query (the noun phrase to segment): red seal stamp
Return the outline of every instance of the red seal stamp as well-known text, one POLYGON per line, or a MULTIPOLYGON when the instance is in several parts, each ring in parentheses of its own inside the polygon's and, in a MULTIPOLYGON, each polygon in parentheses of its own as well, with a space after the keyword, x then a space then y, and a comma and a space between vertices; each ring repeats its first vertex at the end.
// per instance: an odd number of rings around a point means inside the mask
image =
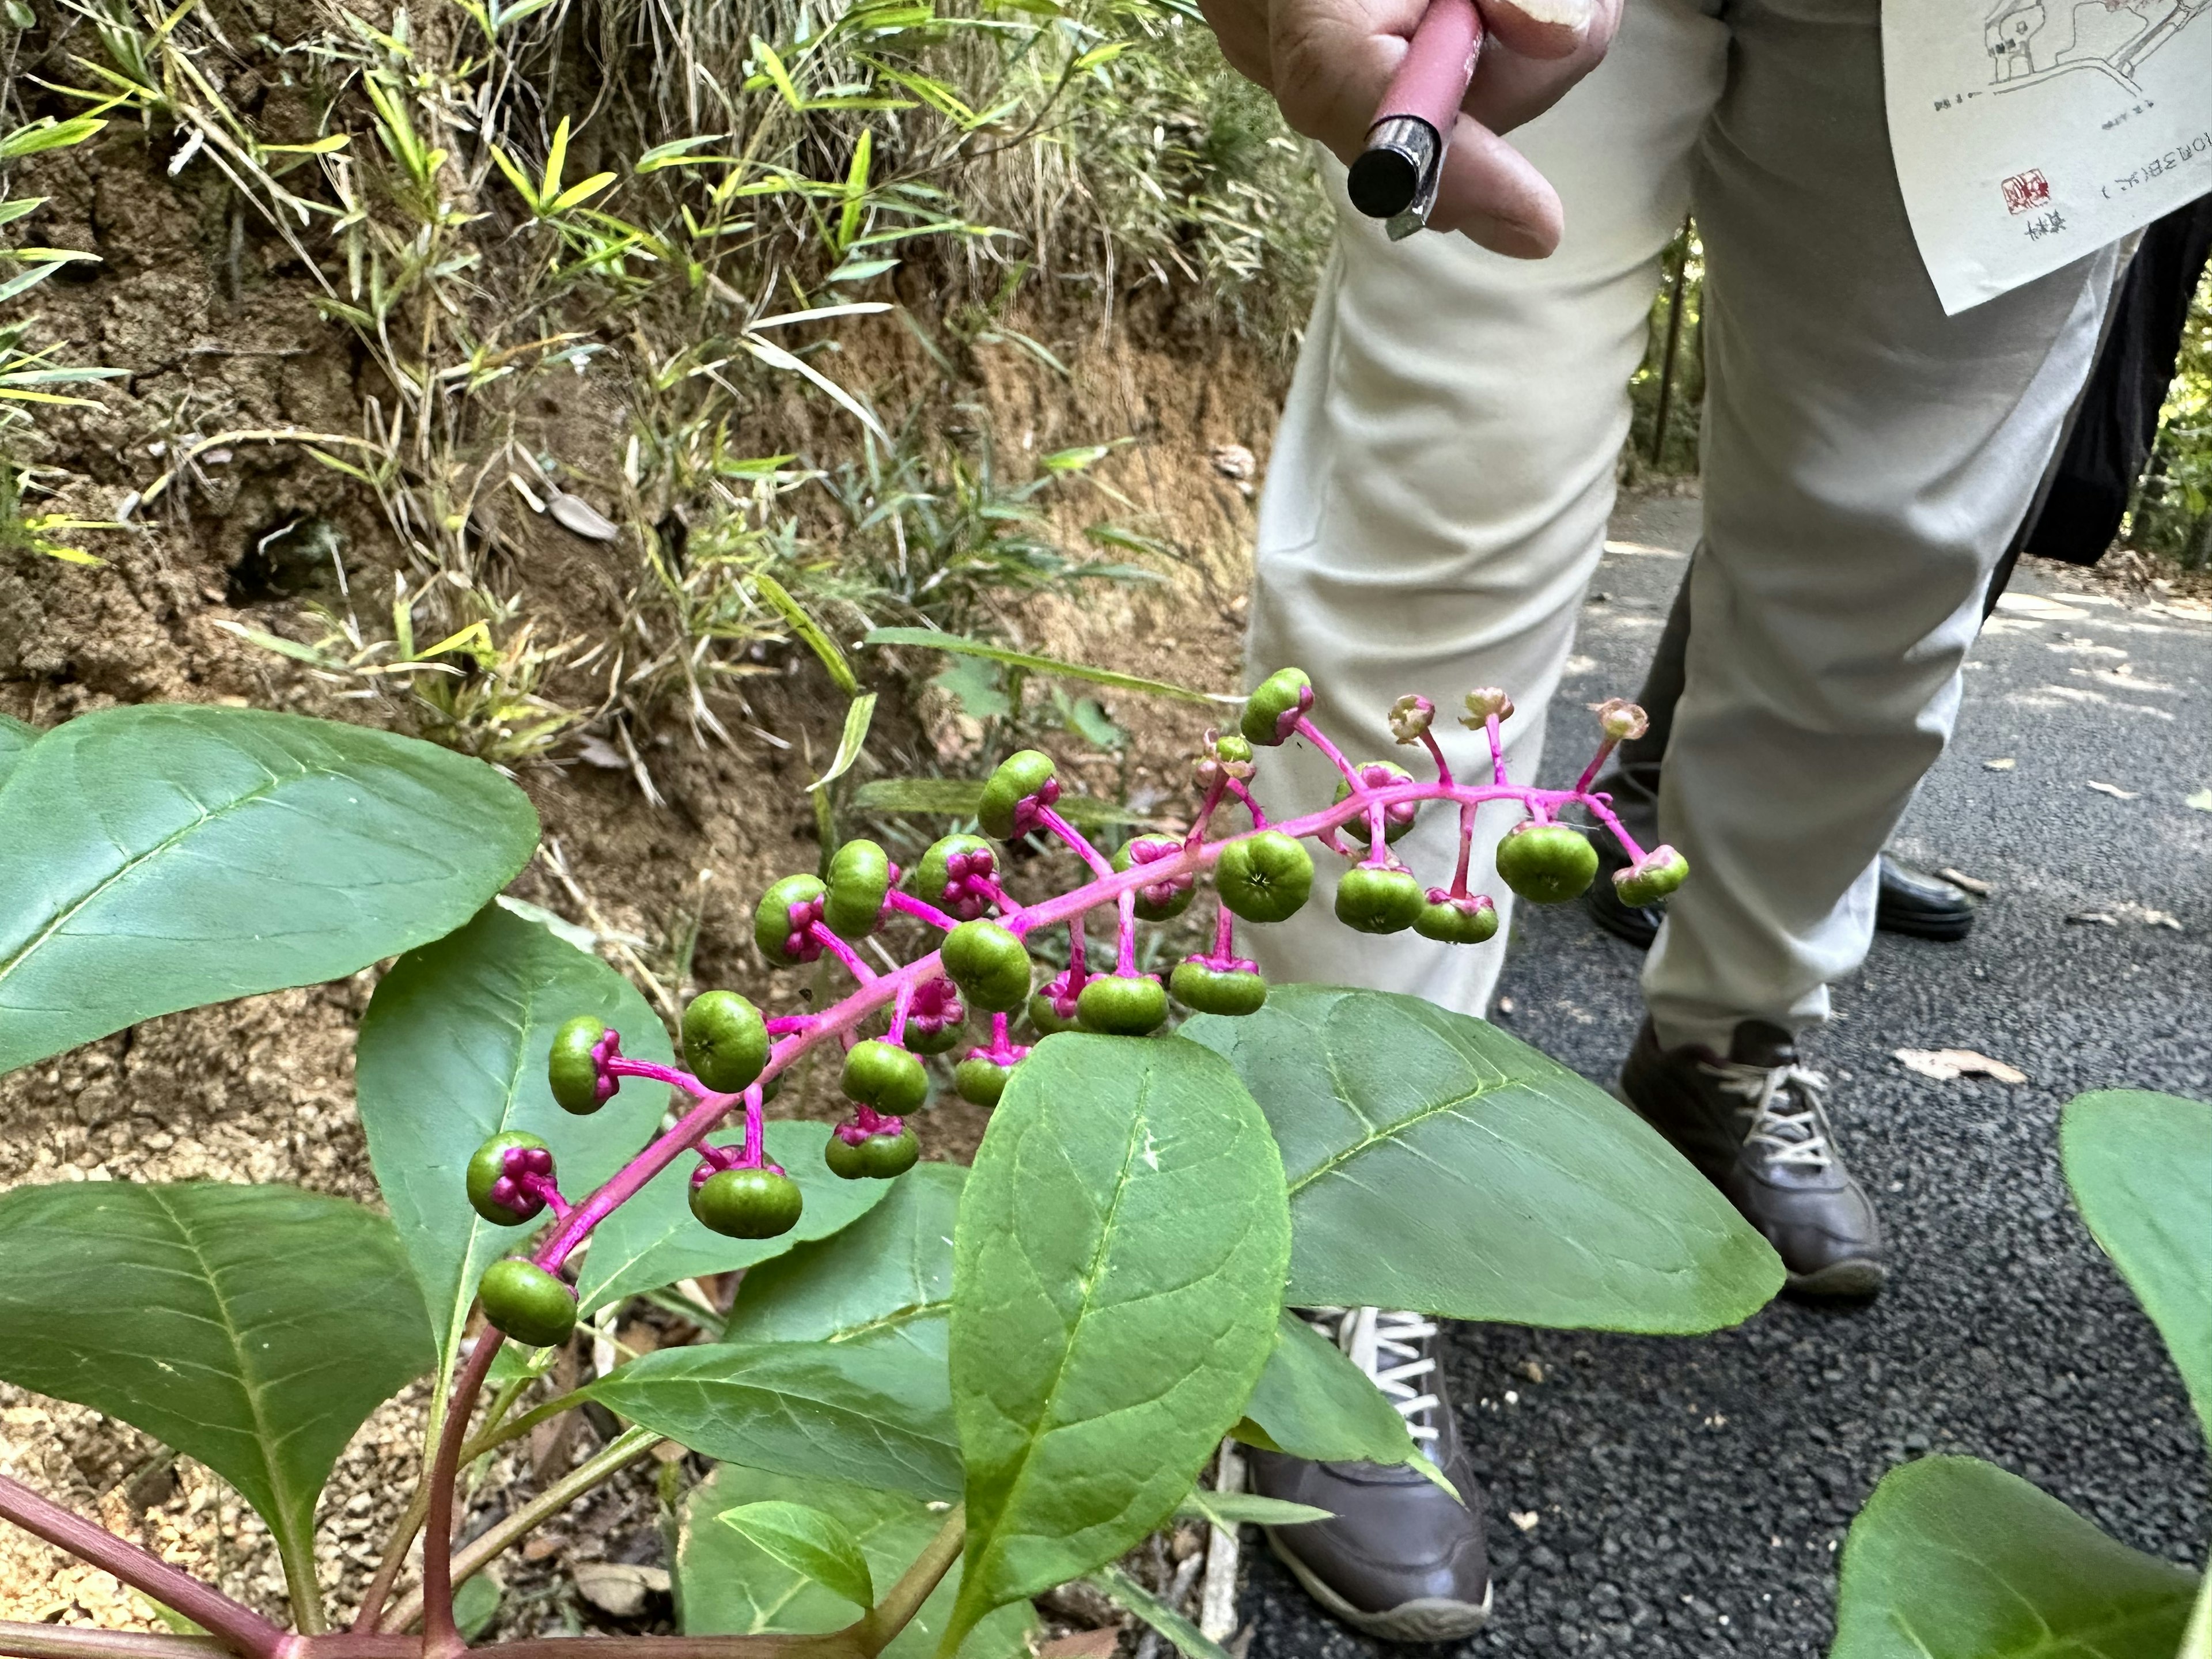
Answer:
POLYGON ((2002 188, 2008 213, 2015 215, 2048 205, 2051 200, 2051 189, 2045 176, 2038 169, 2030 169, 2002 179, 2002 188))

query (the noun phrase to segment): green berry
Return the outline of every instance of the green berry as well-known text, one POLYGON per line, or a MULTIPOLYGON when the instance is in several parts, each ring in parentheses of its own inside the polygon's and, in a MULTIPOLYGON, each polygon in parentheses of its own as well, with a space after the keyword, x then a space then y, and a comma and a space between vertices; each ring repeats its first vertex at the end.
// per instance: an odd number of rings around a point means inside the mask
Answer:
POLYGON ((519 1186, 509 1167, 508 1153, 514 1150, 542 1156, 516 1159, 517 1164, 550 1179, 554 1171, 553 1158, 544 1139, 523 1132, 505 1132, 489 1139, 473 1154, 466 1169, 465 1187, 470 1203, 477 1214, 495 1225, 514 1226, 530 1220, 544 1210, 544 1200, 519 1186))
POLYGON ((1030 1024, 1040 1034, 1048 1036, 1078 1029, 1078 1021, 1073 1018, 1061 1013, 1056 1005, 1055 986, 1064 987, 1065 976, 1060 976, 1045 988, 1031 995, 1027 1002, 1027 1012, 1030 1024))
POLYGON ((983 1107, 996 1107, 1015 1068, 973 1054, 958 1063, 955 1069, 955 1089, 963 1099, 983 1107))
POLYGON ((977 836, 961 834, 945 837, 933 843, 924 854, 908 881, 916 897, 951 915, 957 920, 968 920, 982 915, 989 902, 968 892, 960 884, 970 875, 989 879, 996 873, 996 854, 990 843, 977 836))
POLYGON ((565 1343, 574 1328, 577 1312, 575 1297, 562 1281, 526 1259, 508 1258, 494 1262, 486 1269, 479 1285, 479 1297, 488 1321, 503 1334, 528 1346, 543 1347, 565 1343))
POLYGON ((1243 1016, 1257 1012, 1266 1002, 1268 987, 1264 978, 1256 972, 1240 969, 1219 970, 1194 957, 1178 963, 1170 975, 1170 988, 1176 999, 1195 1012, 1226 1016, 1243 1016))
POLYGON ((695 1218, 711 1231, 732 1238, 761 1239, 778 1237, 790 1231, 800 1218, 804 1200, 799 1185, 787 1175, 762 1168, 718 1170, 692 1188, 690 1202, 695 1218))
POLYGON ((933 1030, 909 1018, 904 1036, 905 1045, 912 1053, 925 1055, 935 1055, 947 1052, 959 1044, 968 1036, 963 1026, 959 1021, 949 1022, 933 1030))
POLYGON ((1312 706, 1313 696, 1310 679, 1302 670, 1287 666, 1271 674, 1253 691, 1242 714, 1239 728, 1243 738, 1254 745, 1278 746, 1289 736, 1297 719, 1312 706))
POLYGON ((1616 872, 1613 878, 1620 901, 1633 908, 1662 902, 1680 887, 1688 874, 1687 861, 1669 845, 1654 848, 1635 865, 1616 872))
POLYGON ((819 944, 805 937, 806 924, 823 916, 827 890, 823 882, 813 875, 798 874, 781 878, 768 888, 757 908, 754 926, 757 947, 772 967, 786 967, 811 962, 820 956, 819 944))
POLYGON ((718 989, 695 997, 685 1009, 681 1026, 685 1059, 694 1074, 709 1089, 722 1094, 739 1093, 758 1078, 769 1060, 770 1046, 763 1018, 755 1005, 739 994, 718 989))
POLYGON ((1158 979, 1146 975, 1101 975, 1091 976, 1085 984, 1078 998, 1078 1021, 1085 1030, 1114 1035, 1144 1036, 1160 1026, 1168 1012, 1167 993, 1158 979))
POLYGON ((1395 933, 1413 926, 1425 907, 1425 895, 1418 880, 1407 871, 1362 866, 1346 872, 1339 883, 1334 908, 1338 921, 1358 931, 1376 934, 1395 933))
POLYGON ((1562 823, 1524 821, 1505 835, 1495 856, 1498 876, 1520 896, 1538 903, 1558 903, 1576 898, 1588 888, 1598 868, 1598 855, 1586 837, 1562 823))
POLYGON ((842 844, 830 862, 823 921, 832 932, 848 942, 856 942, 872 933, 878 922, 891 880, 892 866, 883 848, 872 840, 857 839, 842 844))
POLYGON ((1238 733, 1216 734, 1212 747, 1212 757, 1218 762, 1229 764, 1250 764, 1254 753, 1252 744, 1238 733))
MULTIPOLYGON (((1389 762, 1370 762, 1355 768, 1366 787, 1379 789, 1413 781, 1411 774, 1403 768, 1389 762)), ((1384 809, 1384 836, 1387 843, 1395 843, 1414 825, 1419 812, 1419 802, 1404 801, 1391 804, 1384 809)), ((1364 814, 1344 823, 1339 833, 1364 849, 1369 845, 1368 819, 1364 814)), ((1340 781, 1334 800, 1341 804, 1352 793, 1349 781, 1340 781)))
POLYGON ((1215 878, 1221 901, 1238 918, 1252 922, 1275 922, 1287 919, 1303 906, 1310 895, 1314 874, 1311 857, 1301 842, 1277 830, 1264 830, 1231 842, 1223 848, 1216 864, 1215 878))
POLYGON ((928 1097, 927 1076, 920 1059, 904 1048, 876 1038, 856 1042, 847 1054, 841 1076, 841 1085, 845 1096, 886 1115, 899 1115, 919 1109, 928 1097))
MULTIPOLYGON (((1195 894, 1194 877, 1189 872, 1137 889, 1133 912, 1139 919, 1157 923, 1174 918, 1188 908, 1195 894)), ((1182 851, 1182 843, 1174 838, 1158 836, 1135 836, 1114 854, 1112 866, 1116 872, 1127 872, 1134 864, 1154 863, 1172 858, 1182 851)))
POLYGON ((1428 889, 1425 906, 1412 925, 1421 936, 1449 944, 1479 945, 1495 936, 1499 922, 1495 905, 1486 895, 1454 900, 1444 888, 1428 889))
POLYGON ((978 919, 962 923, 948 934, 941 949, 941 964, 971 1006, 989 1012, 1010 1012, 1020 1006, 1030 988, 1031 975, 1030 957, 1020 939, 994 921, 978 919))
POLYGON ((549 1085, 557 1103, 570 1114, 586 1115, 596 1112, 612 1093, 614 1079, 602 1077, 595 1050, 608 1031, 604 1023, 590 1016, 577 1016, 564 1023, 556 1032, 548 1062, 549 1085))
POLYGON ((833 1172, 843 1179, 888 1179, 905 1172, 919 1159, 919 1142, 911 1129, 902 1128, 896 1133, 875 1133, 855 1144, 833 1131, 825 1148, 825 1162, 833 1172))
POLYGON ((848 1142, 833 1131, 825 1147, 825 1163, 833 1173, 842 1179, 852 1180, 866 1178, 867 1175, 866 1160, 860 1144, 848 1142))
POLYGON ((1012 839, 1034 827, 1018 810, 1024 799, 1043 793, 1042 805, 1058 798, 1053 759, 1038 750, 1026 750, 1017 752, 1001 763, 984 786, 978 808, 978 820, 986 834, 1002 841, 1012 839))

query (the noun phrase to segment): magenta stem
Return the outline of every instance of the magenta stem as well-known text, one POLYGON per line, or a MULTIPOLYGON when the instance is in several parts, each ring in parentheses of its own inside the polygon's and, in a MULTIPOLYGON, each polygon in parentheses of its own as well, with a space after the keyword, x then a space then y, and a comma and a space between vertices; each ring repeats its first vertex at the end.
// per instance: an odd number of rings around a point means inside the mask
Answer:
POLYGON ((1370 800, 1368 811, 1370 840, 1369 848, 1370 861, 1378 866, 1386 866, 1392 861, 1392 855, 1389 853, 1385 829, 1385 809, 1380 803, 1370 800))
POLYGON ((1249 791, 1239 781, 1227 780, 1229 791, 1237 798, 1248 811, 1255 830, 1267 828, 1267 820, 1261 807, 1249 791))
POLYGON ((1361 788, 1361 781, 1353 768, 1333 743, 1328 740, 1308 716, 1301 714, 1296 721, 1294 730, 1305 737, 1328 757, 1355 790, 1361 788))
POLYGON ((1640 848, 1602 798, 1583 794, 1579 797, 1580 801, 1615 837, 1632 863, 1641 862, 1646 852, 1640 848))
POLYGON ((1426 747, 1437 770, 1439 781, 1447 785, 1452 785, 1455 781, 1448 762, 1432 732, 1424 730, 1420 738, 1426 747))
POLYGON ((909 1016, 916 983, 909 981, 899 988, 896 994, 894 1010, 887 1038, 893 1046, 904 1047, 906 1026, 909 1016))
POLYGON ((797 1015, 770 1018, 764 1022, 767 1033, 772 1037, 801 1033, 811 1028, 817 1018, 812 1015, 797 1015))
POLYGON ((1228 957, 1231 953, 1233 946, 1233 915, 1225 905, 1217 905, 1217 917, 1213 954, 1218 958, 1228 957))
POLYGON ((551 1208, 557 1220, 566 1218, 572 1207, 559 1191, 556 1182, 551 1177, 535 1174, 526 1174, 515 1178, 516 1183, 523 1191, 533 1194, 551 1208))
POLYGON ((1451 897, 1461 898, 1469 896, 1468 882, 1471 865, 1474 809, 1463 805, 1461 810, 1460 839, 1458 857, 1450 891, 1451 897))
POLYGON ((683 1090, 696 1097, 704 1097, 711 1093, 694 1075, 678 1068, 624 1057, 614 1057, 605 1062, 605 1070, 615 1077, 630 1076, 660 1082, 683 1090))
POLYGON ((1574 787, 1574 793, 1585 793, 1605 762, 1617 747, 1617 740, 1609 736, 1603 737, 1595 754, 1584 769, 1574 787))
POLYGON ((1070 951, 1069 995, 1075 994, 1088 976, 1087 951, 1084 916, 1079 913, 1069 919, 1070 951))
POLYGON ((1202 844, 1212 814, 1226 793, 1231 781, 1225 774, 1218 777, 1208 791, 1185 839, 1186 851, 1202 844))
POLYGON ((888 902, 892 908, 908 915, 915 917, 942 931, 950 931, 958 925, 955 919, 940 909, 921 899, 900 890, 894 890, 888 894, 888 902))
POLYGON ((1071 848, 1095 872, 1103 877, 1110 876, 1113 872, 1111 863, 1093 847, 1085 838, 1052 808, 1040 805, 1037 810, 1039 822, 1071 848))
POLYGON ((235 1652, 258 1659, 276 1659, 295 1638, 269 1620, 126 1540, 56 1504, 14 1480, 0 1475, 0 1517, 111 1575, 220 1637, 235 1652))
POLYGON ((1136 890, 1124 890, 1118 896, 1119 924, 1116 972, 1122 976, 1133 976, 1136 971, 1135 955, 1136 923, 1135 914, 1136 890))
POLYGON ((758 1168, 765 1162, 763 1090, 757 1084, 747 1088, 743 1097, 745 1116, 745 1139, 742 1167, 758 1168))
POLYGON ((1492 755, 1494 785, 1501 788, 1510 787, 1503 746, 1501 724, 1498 716, 1493 714, 1486 718, 1485 733, 1492 755))
POLYGON ((455 1625, 453 1607, 452 1553, 454 1489, 461 1451, 477 1394, 506 1339, 496 1328, 487 1325, 478 1336, 468 1360, 457 1378, 428 1478, 428 1499, 422 1537, 422 1650, 424 1659, 452 1659, 467 1648, 455 1625))
POLYGON ((861 959, 857 953, 822 921, 809 923, 808 936, 839 961, 854 978, 864 986, 872 982, 880 977, 878 972, 861 959))

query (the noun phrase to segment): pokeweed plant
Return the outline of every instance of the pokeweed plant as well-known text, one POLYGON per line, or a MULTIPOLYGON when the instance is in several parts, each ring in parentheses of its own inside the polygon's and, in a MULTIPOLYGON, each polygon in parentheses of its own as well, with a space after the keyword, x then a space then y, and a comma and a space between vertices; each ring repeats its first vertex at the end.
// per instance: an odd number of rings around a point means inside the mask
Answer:
MULTIPOLYGON (((17 876, 0 899, 0 1064, 24 1066, 161 1012, 355 971, 392 954, 358 1036, 358 1104, 388 1214, 277 1186, 72 1184, 0 1196, 0 1377, 131 1422, 230 1481, 266 1520, 286 1567, 293 1630, 14 1481, 0 1478, 0 1516, 112 1573, 207 1633, 190 1638, 0 1623, 0 1655, 183 1659, 216 1644, 246 1659, 448 1659, 464 1650, 454 1588, 593 1485, 670 1439, 721 1466, 683 1500, 673 1559, 683 1635, 634 1640, 638 1659, 842 1659, 1021 1652, 1040 1591, 1109 1565, 1177 1512, 1291 1523, 1314 1512, 1193 1489, 1224 1434, 1306 1457, 1428 1465, 1380 1392, 1287 1307, 1371 1302, 1460 1318, 1660 1333, 1701 1332, 1747 1317, 1780 1286, 1774 1254, 1653 1132, 1595 1087, 1480 1021, 1388 994, 1265 983, 1234 929, 1294 915, 1313 886, 1311 842, 1350 861, 1335 906, 1349 927, 1475 944, 1495 933, 1496 906, 1470 884, 1475 811, 1509 800, 1528 814, 1498 851, 1499 878, 1540 902, 1580 891, 1595 863, 1567 808, 1621 832, 1591 778, 1641 713, 1606 704, 1598 760, 1565 791, 1511 783, 1502 757, 1503 692, 1471 693, 1464 723, 1486 735, 1489 777, 1454 776, 1423 697, 1401 699, 1391 725, 1433 775, 1345 759, 1316 724, 1306 676, 1280 671, 1196 760, 1204 800, 1186 835, 1139 836, 1109 859, 1077 830, 1049 757, 1017 752, 984 785, 974 833, 944 837, 904 872, 866 840, 769 888, 755 915, 756 945, 772 968, 835 963, 856 985, 832 1006, 772 1018, 734 991, 708 990, 682 1012, 683 1059, 629 983, 496 894, 530 854, 536 826, 520 792, 480 763, 390 735, 246 710, 137 708, 0 733, 0 831, 17 876), (313 1553, 314 1506, 337 1454, 377 1402, 425 1371, 434 1375, 425 1468, 346 1631, 330 1631, 313 1553), (595 1456, 455 1548, 456 1483, 492 1450, 588 1402, 625 1425, 595 1456), (684 1309, 711 1340, 644 1355, 523 1410, 559 1345, 639 1294, 684 1309), (971 1170, 916 1163, 928 1054, 947 1058, 959 1093, 994 1108, 971 1170), (1329 755, 1343 777, 1335 801, 1272 823, 1248 787, 1264 750, 1297 740, 1329 755), (1220 903, 1212 943, 1159 980, 1136 972, 1136 929, 1191 905, 1208 878, 1220 903), (1073 890, 1022 903, 1002 884, 1002 843, 1038 836, 1072 848, 1089 874, 1073 890), (851 1114, 836 1125, 766 1120, 769 1095, 814 1052, 836 1060, 851 1114), (1391 849, 1424 807, 1458 813, 1458 866, 1426 885, 1391 849), (1067 969, 1034 986, 1030 942, 1056 927, 1073 935, 1067 969), (727 1316, 685 1300, 691 1280, 744 1268, 727 1316), (1092 973, 1081 935, 1095 916, 1115 929, 1115 966, 1092 973), (860 952, 918 934, 909 961, 878 969, 860 952), (420 1583, 400 1589, 420 1530, 420 1583)), ((1679 884, 1683 860, 1623 838, 1632 902, 1679 884)), ((555 1659, 559 1638, 493 1643, 512 1659, 555 1659)))
MULTIPOLYGON (((2024 1659, 2028 1656, 2075 1654, 2120 1659, 2212 1659, 2212 1579, 2124 1545, 2027 1480, 1974 1457, 1936 1455, 1902 1466, 1884 1477, 1852 1525, 1844 1550, 1834 1659, 2024 1659)), ((2212 1106, 2181 1097, 2138 1091, 2096 1091, 2075 1097, 2062 1113, 2062 1165, 2082 1218, 2157 1327, 2207 1435, 2212 1437, 2212 1106)))

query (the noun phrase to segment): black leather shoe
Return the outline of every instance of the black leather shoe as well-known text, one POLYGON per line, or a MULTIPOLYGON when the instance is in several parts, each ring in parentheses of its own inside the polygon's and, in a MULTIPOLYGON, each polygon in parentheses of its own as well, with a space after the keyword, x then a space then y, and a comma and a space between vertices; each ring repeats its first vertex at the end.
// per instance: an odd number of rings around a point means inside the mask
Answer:
POLYGON ((1824 1108, 1825 1077, 1800 1065, 1790 1033, 1760 1020, 1738 1024, 1726 1060, 1699 1045, 1662 1050, 1647 1018, 1620 1076, 1620 1096, 1719 1189, 1778 1251, 1788 1272, 1788 1288, 1804 1297, 1866 1298, 1880 1291, 1884 1277, 1880 1227, 1873 1204, 1843 1165, 1824 1108))
POLYGON ((1435 1323, 1421 1316, 1365 1309, 1324 1309, 1304 1314, 1370 1372, 1404 1415, 1418 1443, 1459 1492, 1462 1504, 1412 1468, 1358 1463, 1317 1463, 1266 1451, 1249 1452, 1252 1489, 1262 1495, 1329 1510, 1331 1520, 1267 1529, 1271 1547, 1318 1603, 1341 1621, 1371 1637, 1401 1642, 1443 1642, 1470 1636, 1486 1623, 1492 1604, 1483 1522, 1486 1498, 1469 1468, 1434 1354, 1435 1323))
MULTIPOLYGON (((1875 927, 1881 931, 1941 942, 1956 942, 1967 937, 1975 922, 1975 902, 1948 883, 1904 866, 1886 853, 1881 855, 1875 927)), ((1650 947, 1664 915, 1663 902, 1638 907, 1625 905, 1612 885, 1612 872, 1627 863, 1625 855, 1605 837, 1592 837, 1600 852, 1600 869, 1585 897, 1592 918, 1604 931, 1640 950, 1650 947)))

